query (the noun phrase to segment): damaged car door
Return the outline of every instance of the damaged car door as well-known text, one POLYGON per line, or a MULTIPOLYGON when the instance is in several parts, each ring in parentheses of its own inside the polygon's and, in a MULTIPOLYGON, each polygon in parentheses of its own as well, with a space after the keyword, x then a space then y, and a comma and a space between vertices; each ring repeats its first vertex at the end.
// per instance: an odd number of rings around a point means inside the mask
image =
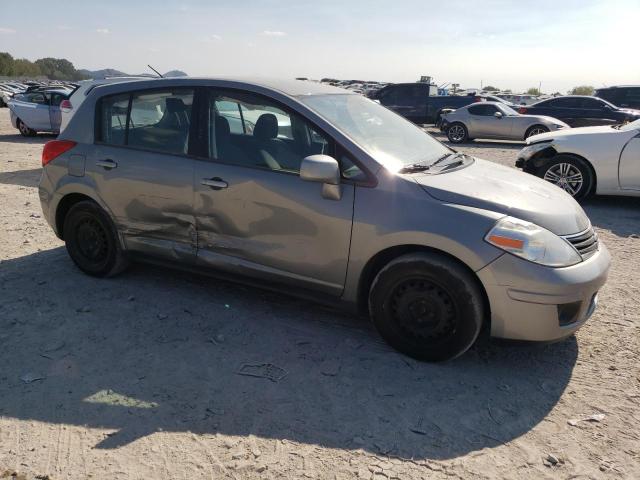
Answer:
POLYGON ((355 186, 336 181, 331 198, 323 192, 324 184, 306 180, 301 177, 302 160, 312 156, 321 157, 338 168, 335 160, 328 157, 335 155, 335 146, 330 139, 298 114, 264 96, 245 92, 210 89, 207 102, 207 158, 196 161, 194 206, 198 232, 197 263, 202 266, 252 277, 267 284, 280 283, 304 289, 311 289, 335 296, 342 294, 349 255, 355 186), (242 128, 232 128, 226 114, 233 103, 243 122, 242 128))
POLYGON ((86 163, 87 173, 93 177, 97 192, 109 208, 128 249, 144 254, 189 262, 195 259, 195 224, 193 214, 193 184, 194 162, 189 155, 191 122, 194 94, 194 89, 171 88, 135 92, 104 97, 98 107, 99 123, 96 133, 96 145, 86 163))

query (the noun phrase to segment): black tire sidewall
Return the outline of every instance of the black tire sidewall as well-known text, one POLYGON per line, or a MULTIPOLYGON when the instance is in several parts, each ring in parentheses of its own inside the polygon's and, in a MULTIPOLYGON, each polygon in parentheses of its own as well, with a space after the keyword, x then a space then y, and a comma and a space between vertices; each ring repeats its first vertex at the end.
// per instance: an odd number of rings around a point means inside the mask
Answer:
POLYGON ((465 125, 459 122, 455 122, 453 123, 448 125, 447 132, 447 137, 450 142, 456 144, 460 144, 465 142, 468 138, 468 131, 465 125), (450 129, 455 126, 460 126, 463 128, 464 132, 464 137, 460 140, 452 140, 450 136, 449 135, 450 129))
POLYGON ((105 277, 110 275, 117 267, 122 254, 115 228, 107 214, 96 204, 90 201, 82 201, 71 207, 65 218, 63 229, 66 247, 69 255, 80 270, 89 275, 99 277, 105 277), (89 217, 97 221, 106 234, 107 247, 108 251, 106 259, 98 265, 92 265, 84 259, 83 255, 80 251, 77 238, 77 228, 81 221, 89 217))
POLYGON ((450 360, 464 353, 475 341, 481 329, 484 313, 484 301, 476 280, 460 265, 444 256, 427 253, 423 254, 411 254, 395 260, 381 270, 372 285, 369 300, 370 311, 373 322, 380 334, 391 346, 409 356, 420 360, 433 361, 450 360), (455 305, 459 325, 451 336, 440 342, 432 343, 410 337, 399 329, 390 310, 390 305, 393 292, 397 285, 404 279, 417 276, 423 277, 442 288, 449 294, 455 305))
POLYGON ((542 179, 544 179, 545 174, 551 167, 560 163, 568 163, 579 169, 583 178, 583 185, 573 198, 578 199, 582 199, 588 197, 591 193, 593 189, 595 180, 594 175, 590 167, 586 163, 585 161, 570 155, 564 155, 560 154, 555 156, 548 162, 541 166, 538 172, 538 176, 542 179))

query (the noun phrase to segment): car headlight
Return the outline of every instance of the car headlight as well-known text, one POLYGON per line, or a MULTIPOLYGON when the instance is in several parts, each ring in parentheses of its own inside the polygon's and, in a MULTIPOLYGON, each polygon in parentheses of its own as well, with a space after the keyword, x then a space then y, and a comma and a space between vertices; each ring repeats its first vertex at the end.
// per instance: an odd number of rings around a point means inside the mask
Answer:
POLYGON ((485 237, 486 241, 496 247, 532 262, 551 267, 566 267, 582 262, 581 256, 569 242, 546 229, 530 222, 512 217, 504 217, 491 229, 485 237))
POLYGON ((524 148, 519 152, 518 157, 527 160, 537 153, 549 147, 551 142, 552 141, 545 141, 533 144, 532 144, 524 148))

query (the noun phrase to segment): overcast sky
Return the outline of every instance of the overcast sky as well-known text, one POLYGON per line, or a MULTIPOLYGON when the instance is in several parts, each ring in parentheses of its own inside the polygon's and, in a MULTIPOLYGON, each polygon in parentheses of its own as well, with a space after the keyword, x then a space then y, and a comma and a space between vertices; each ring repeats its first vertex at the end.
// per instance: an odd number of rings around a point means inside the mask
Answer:
POLYGON ((390 81, 415 81, 421 75, 432 75, 438 84, 456 82, 465 87, 495 86, 520 90, 542 83, 542 90, 551 93, 582 84, 597 86, 640 82, 637 35, 640 31, 640 0, 538 0, 534 2, 493 0, 448 2, 423 0, 314 0, 230 0, 187 0, 183 1, 139 0, 80 1, 72 0, 45 1, 30 0, 25 4, 15 1, 5 4, 0 17, 0 50, 32 60, 48 56, 68 58, 78 68, 115 68, 130 73, 144 73, 148 62, 161 71, 180 69, 191 75, 231 74, 291 77, 295 76, 349 78, 390 81))

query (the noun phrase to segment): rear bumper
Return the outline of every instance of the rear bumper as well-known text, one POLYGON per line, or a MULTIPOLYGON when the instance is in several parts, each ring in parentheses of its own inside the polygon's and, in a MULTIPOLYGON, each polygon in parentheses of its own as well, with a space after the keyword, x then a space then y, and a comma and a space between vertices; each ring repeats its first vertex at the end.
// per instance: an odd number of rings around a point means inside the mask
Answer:
POLYGON ((491 336, 500 338, 533 341, 556 341, 571 335, 581 327, 593 314, 597 305, 597 293, 606 280, 610 263, 610 254, 601 242, 598 252, 585 261, 571 267, 561 268, 550 268, 528 262, 509 254, 503 255, 478 272, 488 296, 491 310, 491 336))

